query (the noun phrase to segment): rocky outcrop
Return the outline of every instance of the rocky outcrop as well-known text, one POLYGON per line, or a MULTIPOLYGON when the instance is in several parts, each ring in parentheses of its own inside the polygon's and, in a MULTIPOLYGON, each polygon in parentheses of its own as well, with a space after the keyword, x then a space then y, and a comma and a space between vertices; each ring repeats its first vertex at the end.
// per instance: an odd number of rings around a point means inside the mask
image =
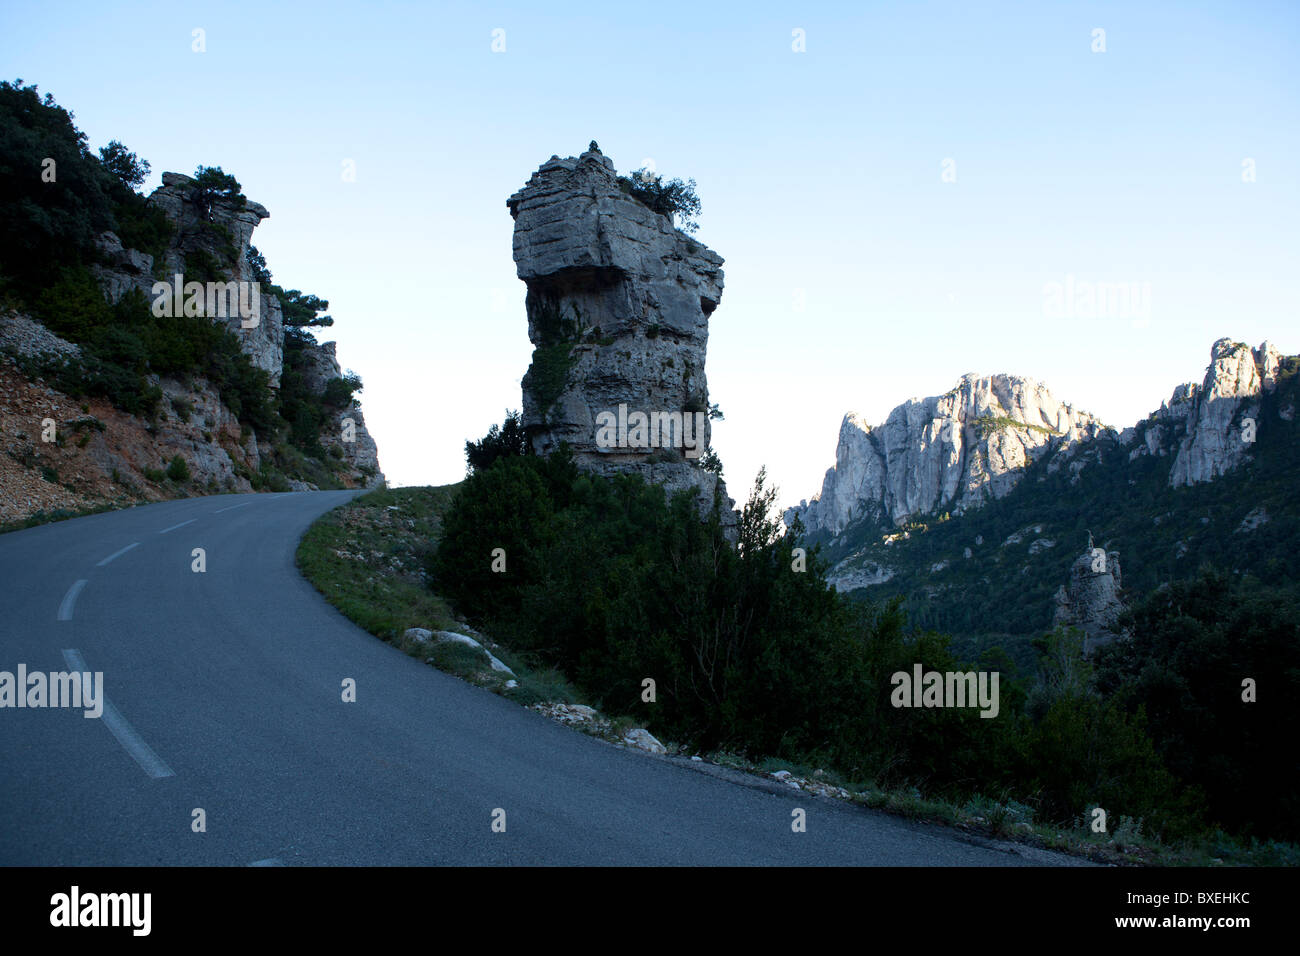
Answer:
POLYGON ((536 452, 546 455, 567 442, 579 466, 599 474, 634 472, 671 490, 693 488, 703 508, 711 505, 719 478, 701 465, 709 448, 711 425, 705 362, 709 318, 719 304, 723 287, 722 258, 674 227, 669 217, 655 212, 624 190, 611 160, 593 148, 576 158, 551 157, 507 203, 514 220, 513 252, 519 278, 525 282, 529 337, 536 349, 523 383, 523 421, 536 452))
MULTIPOLYGON (((267 455, 273 470, 280 463, 272 434, 259 437, 224 404, 218 389, 198 375, 174 379, 151 373, 145 379, 166 397, 154 421, 127 414, 101 399, 75 400, 44 383, 45 373, 31 370, 82 359, 82 348, 59 337, 31 317, 12 311, 0 315, 0 376, 5 386, 0 422, 0 522, 23 519, 43 511, 68 510, 133 500, 159 500, 180 493, 244 492, 274 485, 257 477, 267 455), (176 455, 184 460, 191 477, 182 484, 158 478, 176 455), (47 418, 57 423, 58 443, 40 439, 47 418), (80 406, 84 414, 66 419, 60 410, 80 406)), ((191 177, 167 172, 147 203, 162 210, 175 229, 160 259, 124 246, 114 232, 100 233, 92 272, 107 300, 115 302, 134 290, 154 304, 156 282, 174 287, 176 274, 184 283, 248 284, 242 301, 238 293, 222 304, 236 306, 228 316, 209 311, 206 293, 201 313, 229 327, 253 366, 266 371, 272 388, 280 385, 284 359, 284 327, 279 301, 260 282, 245 258, 254 228, 270 214, 261 204, 220 197, 205 201, 191 177)), ((343 408, 325 407, 320 443, 329 456, 330 480, 351 487, 383 484, 375 444, 356 401, 343 408)), ((302 350, 309 390, 322 397, 327 381, 341 375, 333 343, 308 343, 302 350)), ((317 486, 291 477, 286 482, 293 490, 314 490, 317 486)))
POLYGON ((1054 626, 1077 627, 1084 632, 1084 654, 1090 654, 1098 647, 1125 636, 1117 621, 1124 608, 1120 595, 1122 584, 1118 552, 1093 547, 1090 537, 1089 549, 1079 556, 1071 566, 1069 581, 1058 590, 1055 596, 1054 626))
MULTIPOLYGON (((1224 337, 1213 344, 1210 363, 1202 384, 1182 386, 1157 415, 1157 427, 1170 426, 1175 434, 1180 435, 1169 481, 1175 487, 1207 482, 1235 468, 1249 456, 1259 422, 1261 394, 1276 385, 1281 355, 1270 343, 1264 342, 1257 350, 1224 337)), ((1152 441, 1148 438, 1141 446, 1149 451, 1152 441)))
MULTIPOLYGON (((255 202, 244 202, 218 197, 205 206, 197 200, 195 179, 181 174, 164 172, 161 186, 150 195, 149 202, 160 207, 176 225, 177 231, 163 258, 162 277, 168 279, 179 273, 189 279, 195 262, 216 262, 229 280, 252 283, 259 281, 245 259, 253 231, 259 223, 270 215, 265 206, 255 202)), ((224 320, 240 341, 242 349, 256 367, 267 370, 273 387, 277 387, 283 360, 283 322, 279 302, 265 289, 261 289, 258 323, 254 328, 244 328, 239 316, 228 317, 224 320)))
POLYGON ((159 263, 146 253, 124 248, 115 233, 105 232, 97 240, 101 263, 92 269, 107 298, 114 303, 133 288, 153 302, 155 282, 174 282, 177 274, 183 283, 212 281, 249 283, 249 309, 252 313, 253 284, 257 284, 256 324, 245 328, 245 317, 236 313, 217 318, 229 327, 254 366, 268 372, 271 387, 278 387, 283 363, 283 319, 279 301, 259 284, 245 258, 254 228, 270 214, 260 203, 217 197, 206 203, 200 201, 196 180, 183 174, 169 172, 162 174, 162 185, 149 196, 148 203, 162 210, 176 229, 159 263))
POLYGON ((114 303, 133 288, 148 299, 152 299, 151 291, 154 280, 154 256, 137 250, 124 247, 116 234, 106 230, 98 236, 96 244, 100 262, 92 265, 91 271, 109 301, 114 303))
MULTIPOLYGON (((329 455, 347 463, 354 473, 353 477, 362 487, 378 487, 385 479, 378 462, 377 445, 365 426, 365 420, 359 403, 354 400, 347 408, 329 410, 329 417, 322 429, 321 444, 329 455)), ((336 356, 336 342, 325 342, 305 349, 306 362, 301 369, 306 387, 315 394, 322 394, 329 380, 341 377, 343 373, 336 356)))
POLYGON ((835 466, 827 471, 820 496, 785 511, 787 525, 798 517, 807 532, 839 533, 852 522, 865 518, 897 527, 913 516, 945 511, 959 513, 1006 494, 1016 483, 1027 463, 1097 435, 1103 427, 1096 418, 1056 399, 1045 385, 1031 379, 1008 375, 979 376, 970 374, 946 395, 910 400, 894 409, 883 425, 871 427, 855 414, 846 415, 841 426, 835 466))

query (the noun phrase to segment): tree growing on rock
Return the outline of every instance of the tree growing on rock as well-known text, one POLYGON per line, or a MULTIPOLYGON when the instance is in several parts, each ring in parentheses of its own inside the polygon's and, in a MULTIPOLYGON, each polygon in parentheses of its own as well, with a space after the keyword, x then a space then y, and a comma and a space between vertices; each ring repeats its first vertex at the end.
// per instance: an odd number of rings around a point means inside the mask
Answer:
POLYGON ((643 167, 637 170, 629 177, 619 177, 619 186, 627 193, 657 213, 678 221, 678 228, 694 234, 698 229, 697 219, 701 210, 701 203, 696 191, 696 182, 693 178, 687 181, 676 178, 667 181, 643 167))
POLYGON ((224 173, 221 167, 207 167, 200 165, 195 172, 195 186, 192 197, 204 217, 211 221, 214 215, 214 204, 219 199, 233 202, 236 208, 241 209, 247 204, 240 185, 233 175, 224 173))

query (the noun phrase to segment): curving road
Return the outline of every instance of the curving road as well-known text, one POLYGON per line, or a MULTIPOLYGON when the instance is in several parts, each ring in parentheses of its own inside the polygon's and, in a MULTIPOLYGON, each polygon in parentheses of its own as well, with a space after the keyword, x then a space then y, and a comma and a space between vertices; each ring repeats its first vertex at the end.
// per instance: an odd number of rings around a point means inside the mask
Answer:
POLYGON ((613 747, 427 667, 361 631, 328 605, 296 571, 293 551, 308 525, 352 491, 187 498, 0 535, 0 671, 65 671, 71 665, 102 672, 109 706, 98 720, 71 709, 0 708, 0 865, 132 865, 743 864, 1000 865, 1076 863, 1068 857, 981 841, 761 782, 613 747), (806 833, 792 832, 792 809, 806 810, 806 833), (345 678, 356 679, 356 702, 342 701, 345 678), (206 572, 192 571, 195 547, 206 551, 206 572), (491 828, 496 808, 505 810, 505 833, 491 828), (205 814, 206 832, 193 832, 196 807, 205 814))

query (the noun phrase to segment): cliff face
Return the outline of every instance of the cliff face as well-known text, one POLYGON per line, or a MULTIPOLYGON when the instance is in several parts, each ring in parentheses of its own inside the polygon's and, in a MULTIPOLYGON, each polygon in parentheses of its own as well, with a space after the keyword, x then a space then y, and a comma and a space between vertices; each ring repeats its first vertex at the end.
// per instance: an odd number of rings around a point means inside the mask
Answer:
POLYGON ((808 532, 825 531, 836 535, 850 523, 863 517, 898 526, 912 516, 948 510, 957 513, 1004 495, 1015 485, 1025 465, 1045 454, 1094 436, 1102 426, 1094 417, 1056 399, 1044 385, 1033 380, 1010 375, 966 376, 946 395, 910 400, 894 409, 883 424, 872 428, 854 414, 846 415, 841 427, 835 466, 827 471, 820 496, 785 511, 787 525, 797 516, 808 532))
MULTIPOLYGON (((216 388, 198 375, 180 379, 148 375, 164 396, 155 419, 126 414, 101 397, 74 400, 27 370, 54 355, 75 360, 83 351, 28 316, 11 312, 0 315, 0 381, 4 385, 0 411, 0 522, 22 520, 40 512, 173 497, 178 493, 246 492, 268 484, 258 472, 264 464, 287 468, 304 457, 293 452, 280 461, 283 436, 257 434, 225 406, 216 388), (178 454, 191 475, 182 487, 155 477, 178 454), (45 438, 51 422, 57 441, 45 438)), ((256 277, 245 259, 254 228, 270 214, 260 204, 217 197, 206 208, 200 205, 192 177, 167 172, 147 202, 163 210, 174 229, 159 263, 150 254, 124 247, 114 232, 101 233, 98 242, 99 261, 91 270, 107 300, 115 303, 134 288, 153 303, 155 283, 191 282, 247 283, 249 307, 256 277)), ((290 471, 283 487, 311 491, 319 480, 332 485, 373 487, 383 482, 376 446, 356 401, 343 408, 321 404, 326 416, 318 439, 329 461, 296 476, 290 471)), ((228 326, 254 367, 267 371, 271 388, 279 389, 285 362, 285 335, 280 303, 267 286, 258 283, 253 323, 239 311, 210 319, 228 326)), ((333 342, 303 346, 307 391, 319 397, 330 379, 342 377, 333 342)))
POLYGON ((1211 360, 1201 384, 1180 385, 1166 403, 1146 421, 1121 433, 1121 444, 1134 446, 1129 454, 1130 461, 1146 455, 1175 457, 1169 476, 1170 486, 1177 487, 1207 482, 1235 468, 1249 457, 1259 425, 1261 395, 1275 387, 1282 355, 1267 341, 1255 349, 1224 337, 1212 345, 1211 360))
MULTIPOLYGON (((968 375, 948 394, 898 405, 882 426, 869 427, 855 414, 846 415, 841 427, 835 466, 827 471, 820 495, 785 512, 787 525, 798 515, 806 530, 838 534, 852 522, 865 517, 899 526, 911 516, 948 511, 959 513, 1005 495, 1019 480, 1025 465, 1050 453, 1049 470, 1066 467, 1077 474, 1099 454, 1090 443, 1105 427, 1092 416, 1056 399, 1045 386, 1032 380, 1002 374, 984 378, 968 375)), ((1174 487, 1208 482, 1248 460, 1260 420, 1260 397, 1276 385, 1282 355, 1267 341, 1255 349, 1225 337, 1214 343, 1203 383, 1180 385, 1158 411, 1118 436, 1131 461, 1146 455, 1172 458, 1168 481, 1174 487)))
MULTIPOLYGON (((105 263, 94 270, 108 300, 115 302, 134 287, 152 301, 155 281, 173 282, 178 273, 185 282, 204 280, 194 272, 195 263, 214 264, 220 269, 220 281, 256 283, 245 257, 255 227, 270 214, 263 205, 251 201, 241 205, 228 198, 216 197, 206 211, 197 201, 194 178, 171 172, 162 174, 162 185, 149 196, 149 203, 163 210, 176 229, 159 264, 151 255, 123 247, 115 234, 107 232, 100 237, 100 252, 105 263)), ((247 329, 238 314, 214 319, 225 323, 238 338, 242 349, 255 367, 268 371, 271 387, 278 387, 283 366, 284 332, 280 303, 267 289, 259 288, 256 325, 247 329)))
POLYGON ((536 351, 523 383, 523 421, 537 453, 548 454, 567 441, 579 466, 597 473, 634 472, 671 490, 694 488, 702 505, 711 504, 718 477, 701 466, 711 435, 705 363, 709 318, 720 302, 723 287, 722 258, 673 227, 671 221, 623 191, 611 160, 591 149, 577 158, 550 158, 507 203, 514 220, 513 252, 519 278, 527 284, 528 332, 536 351))
MULTIPOLYGON (((376 443, 366 428, 361 408, 354 402, 351 408, 329 410, 329 417, 321 431, 321 442, 327 453, 347 463, 351 470, 363 476, 369 471, 370 477, 363 479, 366 487, 373 487, 383 482, 384 478, 379 466, 376 443), (354 441, 344 441, 345 420, 351 420, 354 428, 354 441)), ((325 342, 308 351, 309 363, 303 374, 312 392, 321 393, 330 379, 342 377, 342 370, 336 358, 336 342, 325 342)))

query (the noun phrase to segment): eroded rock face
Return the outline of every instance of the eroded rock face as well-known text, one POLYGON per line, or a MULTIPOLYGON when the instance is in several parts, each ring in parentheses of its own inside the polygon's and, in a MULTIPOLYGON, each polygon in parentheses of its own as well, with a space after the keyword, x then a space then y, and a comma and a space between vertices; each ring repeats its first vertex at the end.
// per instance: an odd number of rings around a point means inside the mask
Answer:
MULTIPOLYGON (((1174 487, 1209 482, 1239 466, 1250 457, 1260 421, 1262 395, 1275 388, 1283 357, 1267 340, 1256 349, 1224 337, 1213 344, 1210 363, 1201 384, 1180 384, 1161 408, 1120 435, 1120 443, 1128 448, 1129 461, 1145 456, 1173 458, 1168 481, 1174 487)), ((1287 409, 1280 409, 1278 415, 1286 420, 1287 409)))
MULTIPOLYGON (((376 487, 384 482, 385 478, 379 466, 376 443, 368 431, 360 405, 354 400, 346 409, 329 409, 329 417, 321 432, 321 443, 328 454, 346 462, 353 471, 353 480, 363 487, 376 487), (350 427, 345 424, 349 419, 352 423, 350 427)), ((329 380, 342 377, 343 373, 336 356, 336 342, 325 342, 304 349, 306 359, 302 371, 305 386, 315 394, 322 394, 329 380)))
MULTIPOLYGON (((195 273, 198 263, 209 263, 218 270, 220 282, 257 282, 245 258, 254 228, 270 214, 263 205, 249 201, 242 207, 233 201, 217 198, 206 212, 196 201, 196 182, 192 177, 170 172, 162 174, 162 185, 151 194, 147 202, 163 210, 176 229, 160 263, 155 263, 151 255, 123 247, 115 233, 105 231, 97 241, 103 263, 92 269, 108 300, 115 303, 131 289, 137 289, 152 303, 154 282, 173 282, 178 273, 184 282, 206 281, 211 277, 195 273)), ((258 286, 257 326, 243 328, 244 317, 236 313, 219 319, 231 329, 254 366, 268 372, 272 388, 278 387, 283 361, 283 320, 279 300, 258 286)))
POLYGON ((1201 386, 1183 386, 1162 410, 1170 422, 1184 431, 1170 475, 1170 484, 1174 487, 1208 482, 1238 466, 1249 453, 1254 435, 1245 422, 1252 418, 1258 428, 1261 393, 1275 387, 1281 355, 1270 343, 1264 342, 1257 350, 1225 338, 1213 343, 1211 361, 1201 386))
POLYGON ((1071 567, 1069 581, 1059 589, 1055 597, 1054 626, 1078 627, 1085 633, 1084 648, 1085 655, 1091 654, 1095 648, 1125 636, 1118 624, 1118 620, 1125 607, 1119 595, 1122 585, 1119 555, 1114 551, 1107 552, 1099 548, 1090 548, 1078 557, 1071 567))
MULTIPOLYGON (((200 377, 178 381, 151 374, 146 379, 166 395, 159 421, 150 424, 93 399, 98 424, 81 427, 76 448, 61 448, 58 462, 51 451, 23 441, 12 448, 22 461, 1 476, 0 517, 6 520, 51 507, 77 507, 117 498, 126 491, 151 499, 167 496, 145 476, 179 454, 193 475, 187 487, 195 491, 251 491, 248 475, 257 471, 274 446, 264 443, 223 404, 217 389, 200 377), (57 470, 75 480, 76 493, 43 479, 39 467, 57 470)), ((107 300, 115 303, 134 289, 153 305, 155 282, 174 284, 177 272, 185 282, 249 283, 249 292, 258 280, 245 258, 254 228, 269 214, 261 204, 216 199, 207 210, 200 205, 194 178, 165 172, 162 185, 148 199, 171 219, 175 230, 159 264, 151 255, 123 246, 117 234, 105 232, 98 237, 99 261, 91 269, 107 300)), ((347 487, 382 485, 376 445, 357 402, 345 408, 330 408, 319 439, 330 457, 349 466, 352 472, 338 472, 347 487)), ((246 330, 240 313, 212 319, 230 327, 254 366, 267 371, 271 387, 279 387, 284 357, 284 327, 279 300, 258 284, 257 325, 246 330)), ((9 311, 0 315, 0 364, 6 352, 21 357, 52 356, 75 359, 82 349, 56 336, 32 317, 9 311)), ((341 375, 332 342, 305 346, 307 388, 319 396, 330 379, 341 375)), ((72 399, 36 383, 21 384, 19 375, 8 391, 30 390, 53 409, 72 399)), ((291 479, 295 490, 314 490, 314 485, 291 479)))
POLYGON ((948 510, 957 513, 977 506, 988 498, 1001 498, 1017 483, 1025 466, 1043 455, 1096 436, 1104 428, 1096 418, 1056 399, 1042 382, 1010 375, 966 376, 946 395, 910 400, 894 409, 883 425, 871 427, 855 414, 846 415, 841 426, 835 466, 827 471, 820 496, 785 511, 787 525, 797 516, 808 532, 825 531, 836 535, 852 522, 865 517, 899 526, 911 516, 948 510))
MULTIPOLYGON (((230 280, 250 283, 258 281, 245 258, 255 227, 270 214, 263 205, 250 201, 241 207, 231 200, 217 198, 206 212, 196 201, 194 178, 176 173, 163 173, 161 186, 150 195, 149 202, 160 207, 177 226, 177 231, 163 258, 162 270, 165 281, 178 273, 198 281, 202 277, 189 275, 191 264, 205 258, 218 263, 230 280)), ((258 325, 250 329, 243 328, 239 316, 228 316, 224 321, 240 341, 242 349, 256 367, 266 370, 270 374, 272 387, 278 387, 283 360, 283 321, 279 303, 266 289, 261 289, 258 325)))
POLYGON ((711 506, 717 476, 699 466, 711 435, 705 363, 709 318, 720 301, 723 286, 722 259, 622 189, 612 161, 594 149, 576 158, 551 157, 507 203, 514 220, 513 252, 519 278, 526 282, 529 337, 536 349, 523 383, 523 421, 537 453, 548 454, 567 441, 579 466, 597 473, 636 472, 672 491, 692 487, 704 507, 711 506), (638 433, 636 413, 655 417, 659 427, 638 433))
POLYGON ((97 237, 97 246, 102 262, 91 266, 91 271, 109 301, 115 303, 130 290, 135 289, 151 301, 151 290, 154 280, 152 273, 154 264, 152 256, 134 249, 125 248, 116 234, 106 230, 97 237))

